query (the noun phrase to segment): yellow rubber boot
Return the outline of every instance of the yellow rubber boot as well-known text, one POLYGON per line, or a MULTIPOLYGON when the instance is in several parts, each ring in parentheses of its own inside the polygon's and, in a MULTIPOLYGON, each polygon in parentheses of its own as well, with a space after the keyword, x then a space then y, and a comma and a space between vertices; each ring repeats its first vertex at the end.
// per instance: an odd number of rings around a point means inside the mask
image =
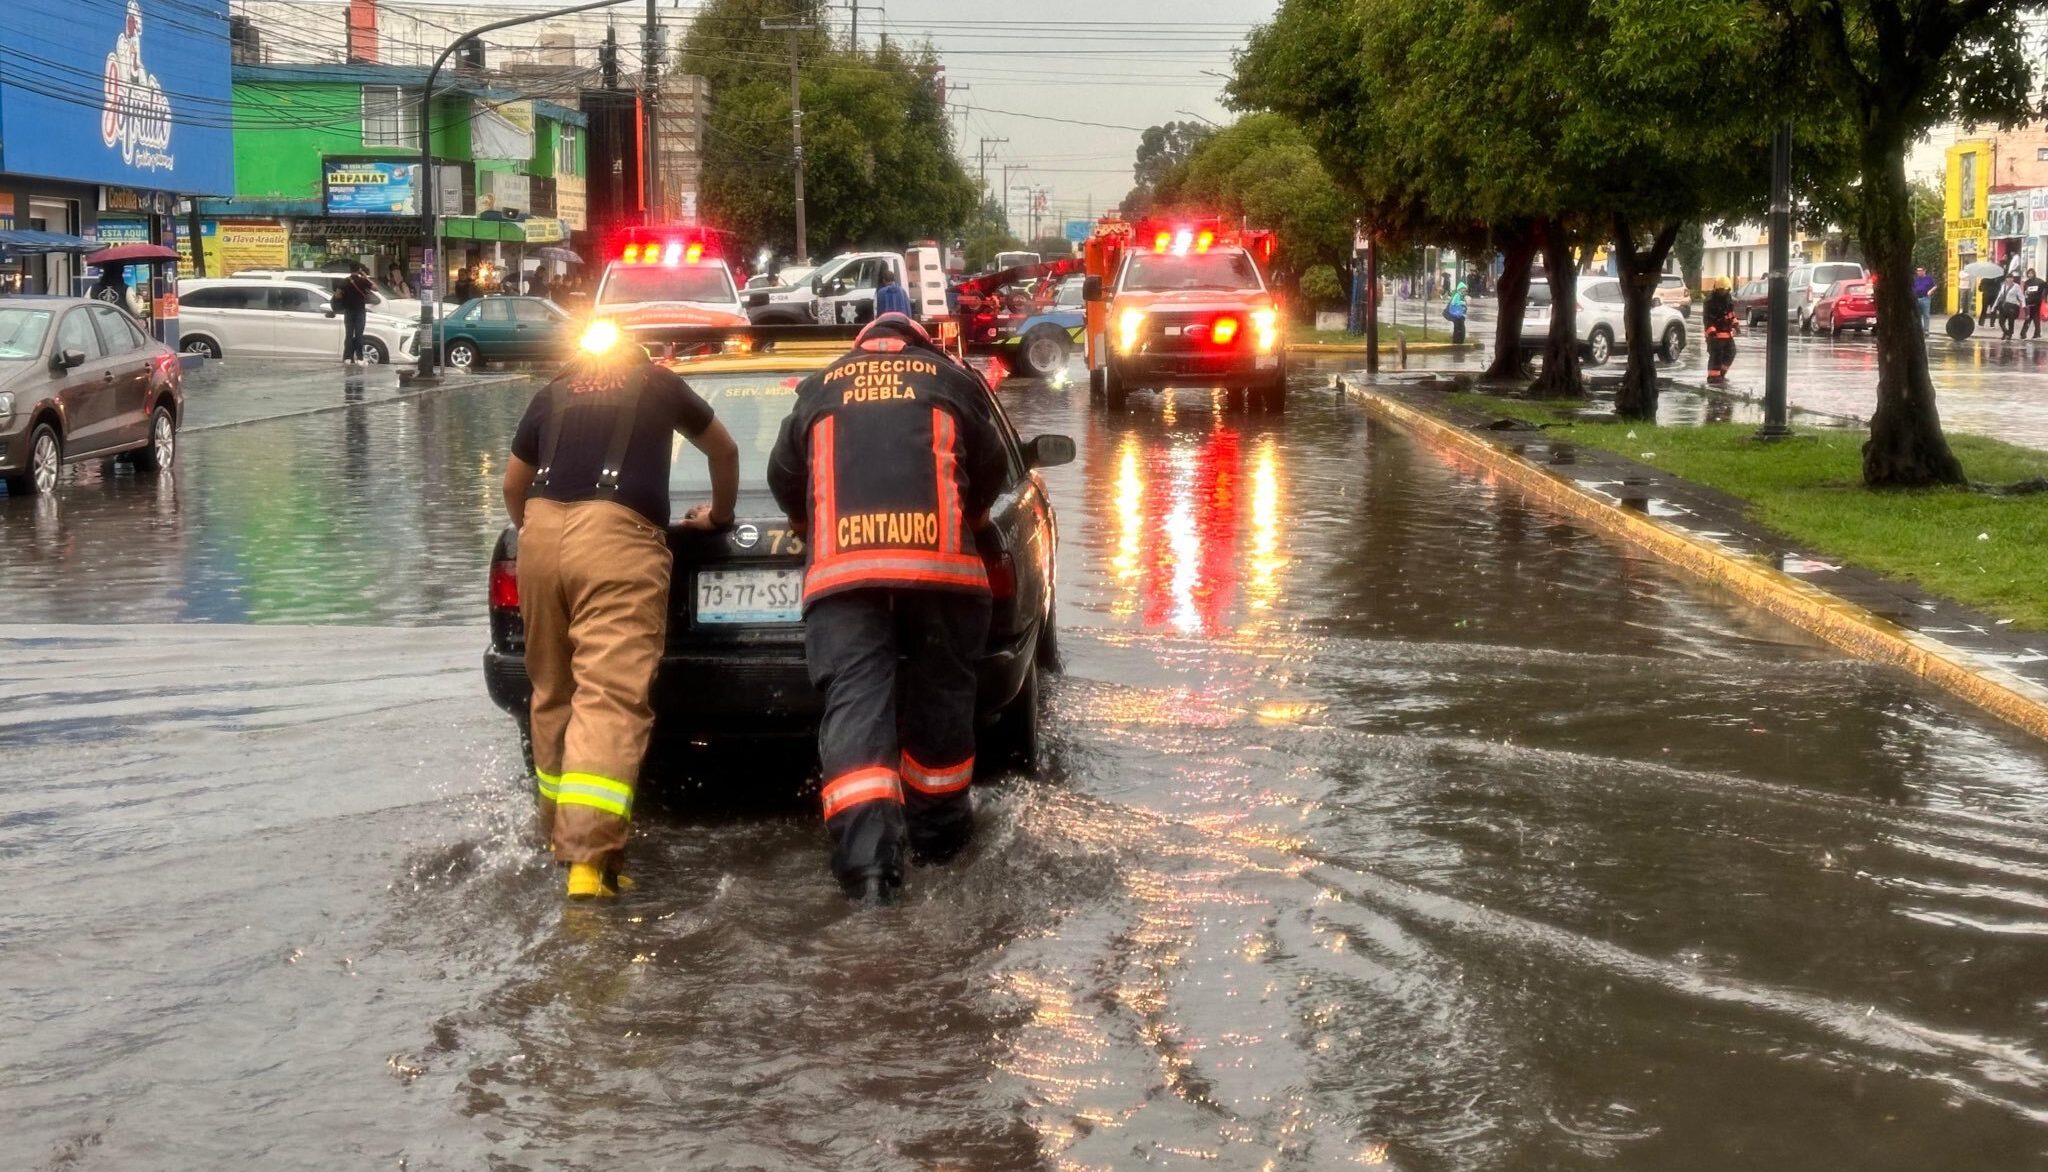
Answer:
POLYGON ((567 882, 567 896, 572 900, 611 896, 616 894, 616 889, 606 884, 602 867, 594 863, 572 863, 569 867, 567 882))

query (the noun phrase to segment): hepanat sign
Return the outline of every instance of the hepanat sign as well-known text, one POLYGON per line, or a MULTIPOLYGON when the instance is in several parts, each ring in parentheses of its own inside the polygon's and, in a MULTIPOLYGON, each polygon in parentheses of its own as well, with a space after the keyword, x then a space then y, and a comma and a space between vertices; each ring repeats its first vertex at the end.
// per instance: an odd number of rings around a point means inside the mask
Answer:
POLYGON ((163 87, 144 62, 143 23, 139 0, 128 0, 124 28, 104 60, 101 138, 104 147, 118 150, 124 164, 146 170, 175 170, 175 156, 169 152, 172 134, 172 109, 163 87))

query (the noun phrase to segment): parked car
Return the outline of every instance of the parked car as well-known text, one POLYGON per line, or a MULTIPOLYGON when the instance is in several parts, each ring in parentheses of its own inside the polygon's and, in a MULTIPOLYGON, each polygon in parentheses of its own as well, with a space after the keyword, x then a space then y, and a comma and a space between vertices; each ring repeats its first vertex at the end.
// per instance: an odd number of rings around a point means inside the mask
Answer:
POLYGON ((1836 281, 1815 304, 1811 316, 1813 329, 1838 336, 1844 329, 1853 329, 1860 333, 1868 332, 1875 323, 1874 282, 1862 279, 1836 281))
MULTIPOLYGON (((186 280, 180 287, 180 346, 185 352, 210 357, 315 358, 340 359, 346 324, 331 307, 329 293, 320 285, 259 277, 186 280)), ((365 359, 380 364, 412 351, 418 323, 371 310, 366 319, 365 359)))
MULTIPOLYGON (((230 276, 314 284, 325 290, 330 297, 347 278, 348 273, 316 270, 249 269, 236 271, 230 276)), ((370 304, 371 311, 414 322, 418 321, 422 305, 418 299, 387 297, 380 290, 370 304)))
MULTIPOLYGON (((1603 365, 1627 339, 1622 288, 1619 278, 1589 275, 1578 278, 1575 327, 1581 342, 1581 351, 1588 365, 1603 365)), ((1531 284, 1521 334, 1521 347, 1525 354, 1539 354, 1547 341, 1553 304, 1550 286, 1546 278, 1536 278, 1531 284)), ((1685 321, 1677 311, 1654 301, 1649 312, 1660 359, 1675 363, 1688 345, 1685 321)))
POLYGON ((1075 349, 1082 345, 1086 306, 1083 296, 1084 281, 1078 276, 1065 278, 1042 304, 1036 298, 1019 313, 1001 316, 995 326, 994 349, 1011 373, 1025 377, 1046 379, 1065 369, 1075 349))
POLYGON ((1692 311, 1693 293, 1684 283, 1683 277, 1678 274, 1666 274, 1661 279, 1655 295, 1657 303, 1675 310, 1688 319, 1692 311))
POLYGON ((11 496, 48 493, 56 487, 63 463, 121 456, 142 472, 156 472, 172 467, 182 413, 182 366, 172 349, 145 334, 131 315, 110 306, 84 298, 0 297, 0 476, 11 496))
POLYGON ((1788 272, 1788 316, 1796 319, 1802 332, 1810 332, 1813 328, 1813 312, 1815 304, 1835 282, 1863 278, 1866 274, 1861 263, 1836 261, 1794 265, 1788 272))
POLYGON ((1733 298, 1737 320, 1747 327, 1763 325, 1768 320, 1770 282, 1766 277, 1746 282, 1734 291, 1733 298))
POLYGON ((435 330, 446 365, 459 369, 474 369, 489 361, 545 361, 561 357, 572 343, 570 312, 544 298, 520 296, 493 296, 467 301, 436 323, 435 330))
MULTIPOLYGON (((805 569, 803 536, 792 530, 766 488, 767 458, 801 380, 839 357, 845 342, 791 345, 785 336, 774 350, 667 360, 714 409, 739 446, 741 488, 734 527, 721 534, 670 527, 667 541, 674 555, 666 644, 653 691, 656 744, 813 737, 822 703, 806 672, 801 595, 805 569)), ((1057 530, 1055 513, 1038 469, 1071 461, 1073 442, 1062 435, 1020 439, 991 392, 984 403, 1002 438, 1008 477, 975 541, 990 570, 994 608, 978 672, 979 758, 993 765, 1036 761, 1040 674, 1057 665, 1054 595, 1057 530)), ((518 530, 508 525, 497 540, 488 575, 489 644, 483 664, 488 694, 525 729, 532 686, 524 665, 524 634, 517 594, 518 530)), ((709 497, 709 473, 695 451, 680 445, 670 478, 676 512, 709 497)), ((721 339, 746 337, 742 331, 711 331, 721 339)), ((669 330, 667 341, 690 332, 669 330)))

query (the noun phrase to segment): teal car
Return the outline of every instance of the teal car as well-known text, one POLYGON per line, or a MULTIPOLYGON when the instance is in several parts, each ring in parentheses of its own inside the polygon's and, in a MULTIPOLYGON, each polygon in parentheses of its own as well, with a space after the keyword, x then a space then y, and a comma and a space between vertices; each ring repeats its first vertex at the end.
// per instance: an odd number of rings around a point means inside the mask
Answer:
POLYGON ((1085 303, 1082 298, 1082 281, 1077 277, 1062 282, 1048 304, 1037 305, 1021 314, 1008 315, 997 323, 994 347, 1012 373, 1026 377, 1045 379, 1064 369, 1074 349, 1081 344, 1084 329, 1085 303))
POLYGON ((469 300, 437 323, 435 333, 446 365, 460 370, 476 369, 487 362, 552 361, 564 356, 573 342, 569 312, 545 298, 521 296, 491 296, 469 300))

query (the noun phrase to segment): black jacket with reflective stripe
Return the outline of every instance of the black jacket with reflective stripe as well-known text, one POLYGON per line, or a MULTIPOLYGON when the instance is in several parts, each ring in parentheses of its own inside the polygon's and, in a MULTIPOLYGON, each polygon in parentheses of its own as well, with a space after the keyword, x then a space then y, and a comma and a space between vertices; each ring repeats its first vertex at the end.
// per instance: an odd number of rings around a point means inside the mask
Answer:
POLYGON ((767 481, 781 509, 809 533, 805 603, 845 590, 876 586, 988 593, 988 579, 973 533, 1003 484, 1007 462, 986 387, 976 375, 931 349, 896 346, 886 338, 871 348, 857 349, 803 381, 771 455, 767 481))

